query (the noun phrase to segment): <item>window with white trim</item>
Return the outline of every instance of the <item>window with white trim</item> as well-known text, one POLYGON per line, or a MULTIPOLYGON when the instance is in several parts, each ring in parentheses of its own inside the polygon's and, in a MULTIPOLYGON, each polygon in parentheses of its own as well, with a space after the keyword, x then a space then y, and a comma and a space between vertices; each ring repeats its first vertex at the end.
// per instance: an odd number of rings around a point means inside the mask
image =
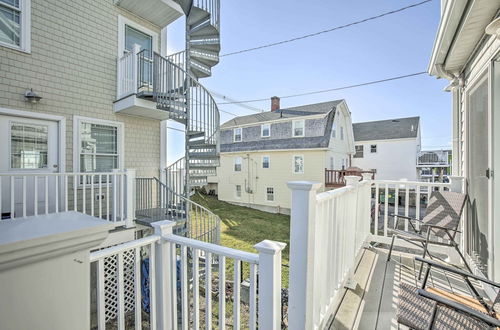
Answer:
POLYGON ((235 128, 233 132, 234 132, 234 142, 241 142, 242 140, 242 128, 235 128))
POLYGON ((242 168, 242 157, 235 157, 234 162, 234 171, 237 172, 241 172, 242 168))
POLYGON ((295 155, 293 159, 293 170, 295 174, 300 174, 304 173, 304 160, 303 156, 299 155, 295 155))
POLYGON ((235 188, 235 195, 237 198, 241 198, 242 194, 242 189, 241 185, 236 185, 235 188))
POLYGON ((274 201, 274 188, 272 187, 267 187, 266 190, 266 200, 269 201, 274 201))
POLYGON ((270 156, 262 156, 262 168, 266 169, 270 167, 270 156))
POLYGON ((292 122, 292 126, 293 136, 296 137, 302 137, 304 136, 305 126, 305 121, 303 120, 295 120, 292 122))
POLYGON ((334 170, 334 157, 330 157, 330 170, 334 170))
POLYGON ((341 126, 340 129, 340 139, 343 140, 344 140, 344 127, 341 126))
POLYGON ((364 145, 356 145, 355 147, 355 151, 354 158, 363 158, 364 156, 364 145))
POLYGON ((31 0, 0 0, 0 44, 8 47, 18 49, 26 52, 30 52, 30 39, 31 21, 30 14, 31 0))
POLYGON ((333 123, 332 128, 332 138, 336 138, 336 125, 337 124, 333 123))
POLYGON ((261 137, 270 137, 271 124, 262 124, 261 127, 261 137))
POLYGON ((372 153, 376 153, 377 151, 377 146, 378 145, 374 144, 370 146, 370 152, 372 153))
POLYGON ((114 169, 122 168, 123 156, 123 124, 118 122, 105 121, 88 118, 76 118, 74 137, 76 141, 74 153, 76 158, 75 163, 78 172, 110 172, 114 169))

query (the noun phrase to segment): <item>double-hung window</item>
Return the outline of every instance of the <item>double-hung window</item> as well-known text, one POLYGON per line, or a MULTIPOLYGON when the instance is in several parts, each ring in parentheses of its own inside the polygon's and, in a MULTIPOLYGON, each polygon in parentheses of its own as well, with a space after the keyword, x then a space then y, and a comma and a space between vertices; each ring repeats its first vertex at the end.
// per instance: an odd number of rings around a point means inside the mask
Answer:
POLYGON ((269 201, 274 201, 274 188, 272 187, 267 187, 266 190, 266 200, 269 201))
POLYGON ((270 124, 264 124, 262 125, 261 126, 261 137, 270 137, 270 124))
POLYGON ((305 121, 303 120, 294 120, 292 123, 293 138, 294 137, 302 137, 304 136, 305 126, 305 121))
POLYGON ((336 125, 337 124, 333 123, 332 128, 332 135, 331 133, 332 138, 336 138, 336 125))
POLYGON ((0 0, 0 45, 2 45, 27 52, 30 52, 30 0, 0 0))
POLYGON ((110 172, 114 169, 122 168, 123 158, 123 123, 76 117, 75 115, 75 127, 74 137, 76 141, 74 153, 76 158, 75 165, 79 172, 110 172))
POLYGON ((234 160, 234 171, 237 172, 241 172, 242 168, 242 157, 236 157, 234 160))
POLYGON ((299 155, 295 155, 293 158, 293 170, 295 174, 300 174, 304 173, 304 160, 303 156, 299 155))
POLYGON ((376 153, 377 151, 377 146, 378 145, 374 144, 370 146, 370 152, 372 153, 376 153))
POLYGON ((363 158, 364 156, 364 146, 362 145, 356 145, 355 148, 355 153, 354 158, 363 158))
POLYGON ((236 185, 235 188, 235 194, 237 198, 241 198, 242 194, 242 186, 240 185, 236 185))
POLYGON ((262 159, 262 168, 266 169, 270 167, 270 156, 263 156, 262 159))
POLYGON ((340 129, 340 139, 343 140, 344 140, 344 127, 341 126, 340 129))
POLYGON ((242 140, 242 128, 235 128, 234 131, 234 142, 241 142, 242 140))

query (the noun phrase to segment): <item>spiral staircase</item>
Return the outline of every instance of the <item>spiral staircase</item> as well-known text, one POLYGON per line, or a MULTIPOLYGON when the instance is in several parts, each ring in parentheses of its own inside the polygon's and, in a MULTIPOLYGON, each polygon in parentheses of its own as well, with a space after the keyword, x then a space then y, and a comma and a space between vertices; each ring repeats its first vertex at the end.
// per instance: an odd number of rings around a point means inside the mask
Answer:
MULTIPOLYGON (((151 77, 152 92, 143 93, 141 97, 152 99, 156 104, 156 108, 168 112, 168 118, 185 125, 185 156, 165 169, 166 182, 152 184, 156 178, 148 178, 141 182, 142 189, 151 190, 151 195, 156 194, 155 207, 148 206, 141 211, 152 219, 159 219, 167 215, 169 219, 184 223, 181 229, 189 237, 193 227, 190 223, 190 218, 198 222, 210 222, 219 228, 218 221, 214 221, 214 214, 205 209, 200 213, 201 207, 189 199, 195 188, 206 184, 208 176, 216 175, 216 168, 219 164, 219 132, 220 118, 217 104, 207 89, 197 79, 210 76, 212 67, 218 63, 220 47, 219 19, 220 5, 219 0, 176 0, 186 15, 186 50, 166 57, 154 52, 152 57, 145 53, 139 54, 139 63, 152 63, 151 74, 139 67, 139 76, 151 77), (200 218, 200 214, 209 214, 200 218)), ((203 230, 205 237, 219 237, 203 230)), ((148 203, 147 198, 137 203, 144 206, 148 203)))

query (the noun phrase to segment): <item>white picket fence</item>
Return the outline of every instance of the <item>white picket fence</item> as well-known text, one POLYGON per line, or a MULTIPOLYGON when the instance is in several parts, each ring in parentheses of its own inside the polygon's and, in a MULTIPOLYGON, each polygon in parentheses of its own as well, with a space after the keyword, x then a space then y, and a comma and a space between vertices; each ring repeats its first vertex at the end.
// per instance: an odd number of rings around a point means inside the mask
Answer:
POLYGON ((209 329, 216 325, 220 329, 226 329, 227 318, 232 319, 232 329, 248 328, 253 329, 281 329, 281 252, 285 244, 266 240, 254 246, 258 254, 250 253, 174 235, 172 233, 173 221, 154 222, 155 235, 90 253, 90 261, 97 264, 96 271, 97 321, 98 329, 105 329, 107 320, 107 309, 111 306, 117 309, 116 325, 118 329, 125 329, 126 322, 135 324, 135 329, 142 329, 143 324, 141 283, 145 281, 149 284, 148 298, 150 309, 147 316, 150 329, 197 329, 201 327, 209 329), (242 319, 242 286, 241 279, 242 265, 249 270, 249 296, 245 311, 246 325, 242 319), (105 258, 116 258, 114 275, 117 281, 106 281, 105 258), (134 312, 128 311, 125 304, 126 294, 134 291, 134 312), (149 274, 141 273, 141 263, 148 258, 149 274), (124 255, 134 254, 133 265, 124 264, 124 255), (111 285, 116 294, 106 297, 107 285, 111 285), (126 283, 124 274, 131 278, 128 272, 133 272, 134 281, 126 283), (227 281, 227 272, 232 264, 233 278, 227 281), (228 315, 228 303, 233 314, 228 315), (225 299, 228 294, 232 297, 225 299))
POLYGON ((69 211, 76 211, 132 227, 135 214, 135 170, 128 170, 116 170, 112 172, 94 173, 50 173, 16 172, 0 173, 0 210, 3 218, 9 218, 13 219, 69 211))

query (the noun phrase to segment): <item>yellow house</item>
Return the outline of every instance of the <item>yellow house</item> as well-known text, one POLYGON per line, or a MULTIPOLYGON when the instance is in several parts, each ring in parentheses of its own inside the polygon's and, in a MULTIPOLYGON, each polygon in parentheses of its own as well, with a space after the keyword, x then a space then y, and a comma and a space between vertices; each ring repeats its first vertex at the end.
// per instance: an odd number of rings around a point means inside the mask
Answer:
POLYGON ((221 125, 221 145, 220 166, 217 170, 217 176, 209 178, 208 188, 216 191, 220 200, 259 209, 270 212, 289 213, 291 205, 291 196, 285 182, 303 180, 321 182, 325 187, 325 169, 343 169, 349 167, 351 158, 354 153, 354 144, 350 112, 345 101, 340 100, 281 109, 279 105, 279 98, 273 96, 271 111, 247 116, 237 117, 221 125))

